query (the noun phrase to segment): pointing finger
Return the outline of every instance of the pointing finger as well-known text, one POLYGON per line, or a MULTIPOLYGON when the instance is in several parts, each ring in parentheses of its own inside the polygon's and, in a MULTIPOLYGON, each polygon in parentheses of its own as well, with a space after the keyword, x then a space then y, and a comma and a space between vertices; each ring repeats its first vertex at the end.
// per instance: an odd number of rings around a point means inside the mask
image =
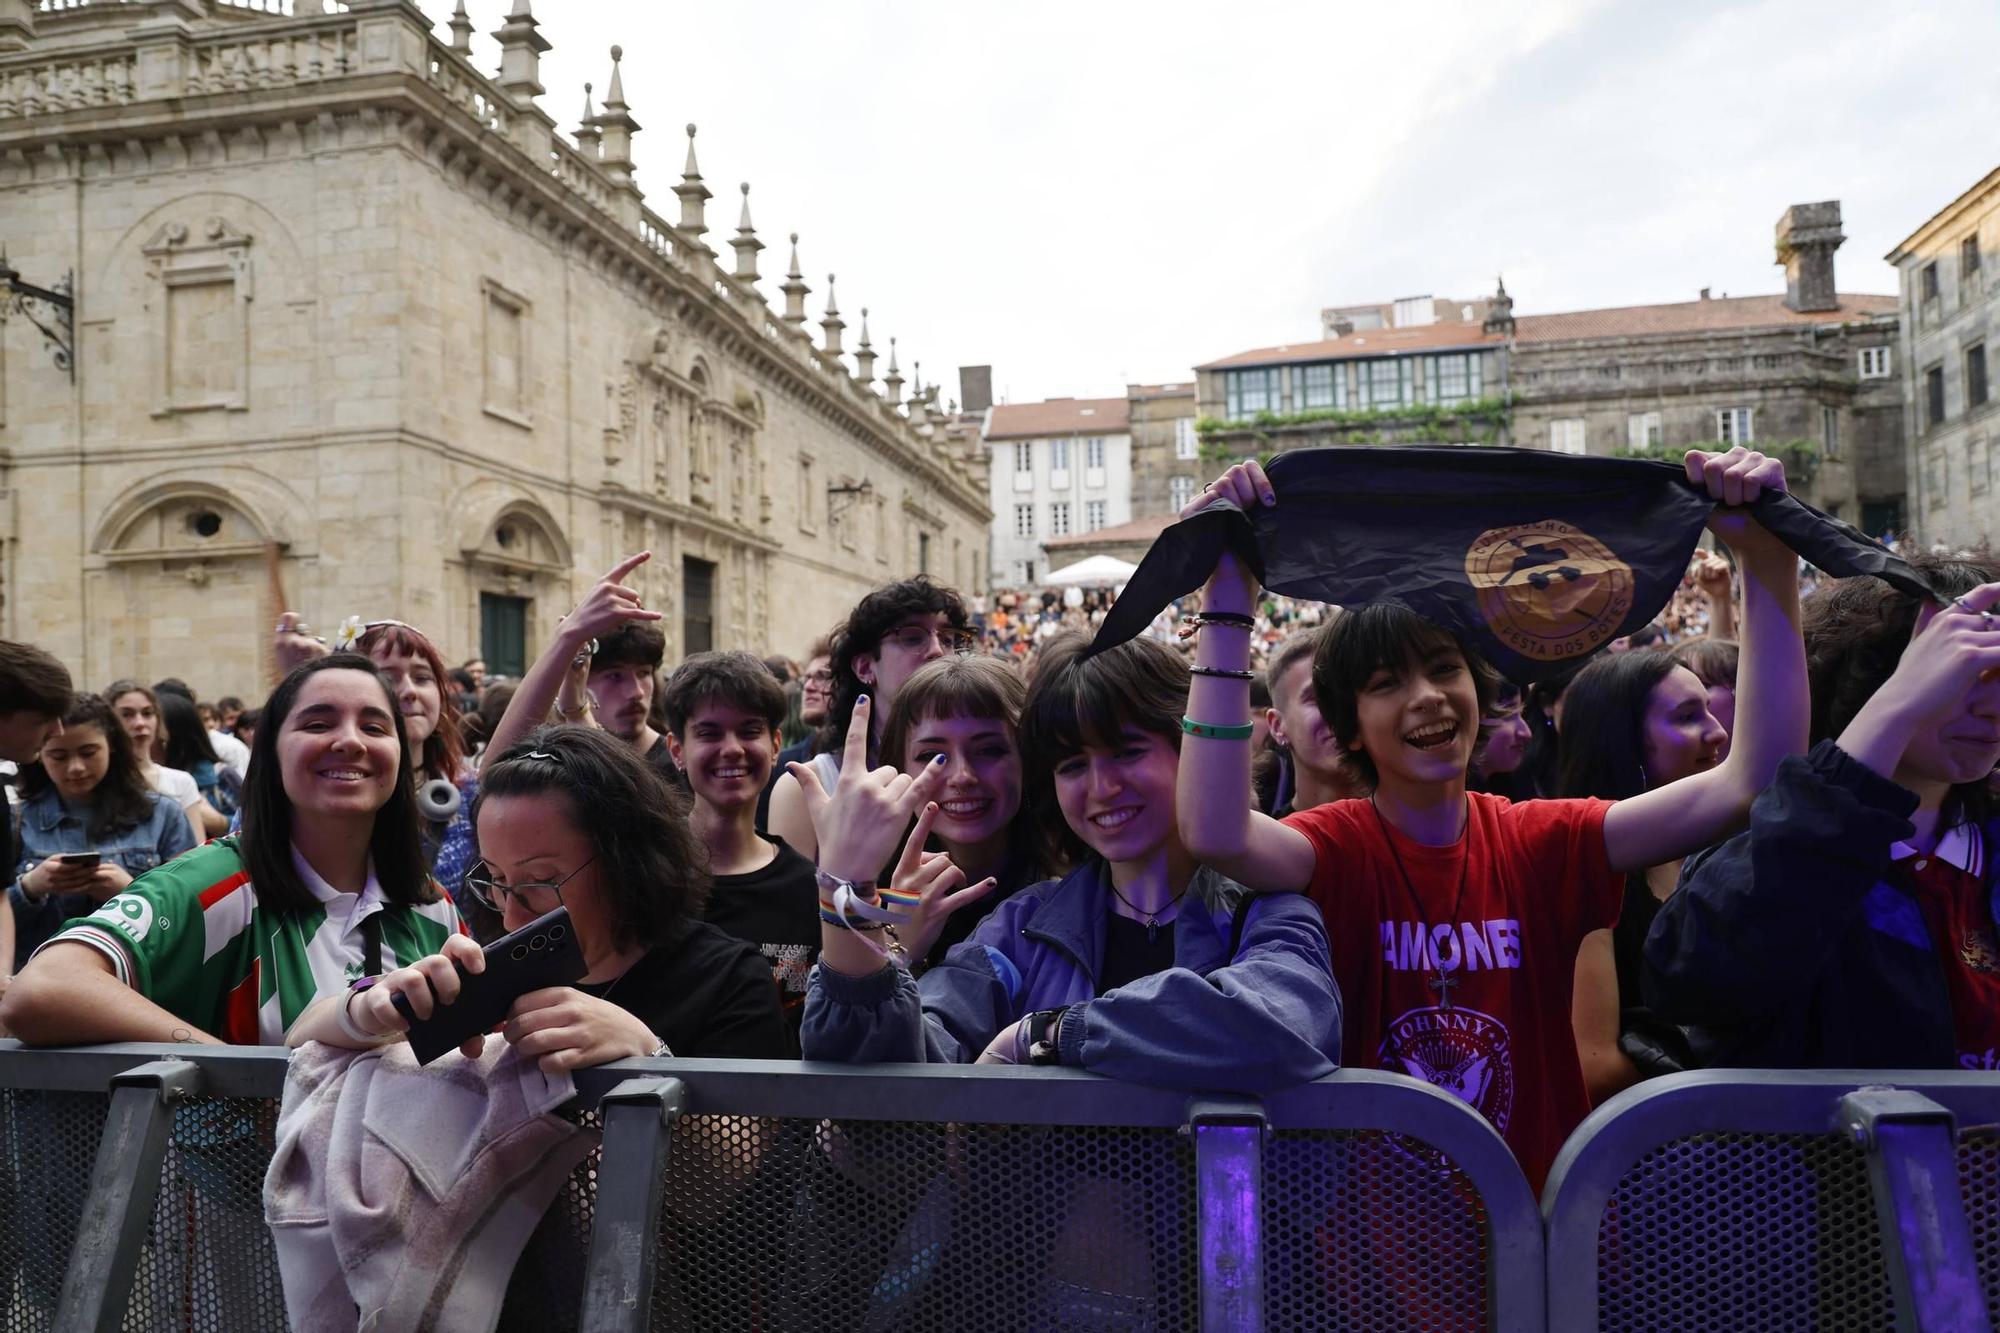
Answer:
POLYGON ((608 583, 619 583, 636 568, 650 560, 651 551, 641 551, 622 560, 609 571, 600 582, 608 583))
POLYGON ((869 696, 863 693, 855 700, 845 741, 843 759, 843 771, 861 774, 866 772, 866 756, 872 708, 869 696))
POLYGON ((938 814, 938 805, 934 802, 929 802, 922 809, 906 842, 892 877, 892 882, 902 881, 915 875, 926 859, 923 850, 931 829, 938 814))

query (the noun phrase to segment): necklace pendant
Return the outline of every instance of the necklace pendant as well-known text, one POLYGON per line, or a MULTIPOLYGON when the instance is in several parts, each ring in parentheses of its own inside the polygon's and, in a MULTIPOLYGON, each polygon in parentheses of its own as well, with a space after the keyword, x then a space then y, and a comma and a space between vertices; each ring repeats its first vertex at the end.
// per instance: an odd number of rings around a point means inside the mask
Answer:
POLYGON ((1152 945, 1157 943, 1158 927, 1157 917, 1150 916, 1145 920, 1148 932, 1148 944, 1152 945))
POLYGON ((1450 971, 1443 971, 1433 976, 1430 981, 1430 988, 1440 993, 1439 1007, 1448 1013, 1452 1008, 1451 991, 1461 983, 1450 971))

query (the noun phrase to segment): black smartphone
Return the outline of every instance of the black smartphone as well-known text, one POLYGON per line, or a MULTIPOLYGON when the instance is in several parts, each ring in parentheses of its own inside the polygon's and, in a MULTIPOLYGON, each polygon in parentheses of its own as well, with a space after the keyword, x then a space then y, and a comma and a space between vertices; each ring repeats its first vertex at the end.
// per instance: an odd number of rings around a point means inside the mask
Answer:
POLYGON ((560 907, 484 947, 485 971, 470 975, 459 966, 460 994, 453 1003, 434 1006, 431 1018, 419 1021, 402 993, 392 997, 392 1004, 410 1025, 408 1040, 419 1065, 426 1064, 461 1045, 473 1035, 488 1032, 503 1021, 516 999, 532 991, 579 980, 587 969, 567 908, 560 907))
POLYGON ((88 853, 78 853, 60 854, 58 858, 62 865, 83 868, 97 868, 101 862, 101 853, 92 852, 88 853))

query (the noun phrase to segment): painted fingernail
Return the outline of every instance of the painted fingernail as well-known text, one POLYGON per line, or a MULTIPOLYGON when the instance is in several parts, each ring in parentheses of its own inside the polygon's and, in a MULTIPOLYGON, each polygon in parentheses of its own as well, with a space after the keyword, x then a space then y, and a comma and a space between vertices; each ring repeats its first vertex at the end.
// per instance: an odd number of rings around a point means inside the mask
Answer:
POLYGON ((1275 494, 1271 492, 1266 492, 1263 498, 1266 505, 1275 505, 1275 494))
POLYGON ((945 757, 942 753, 934 757, 933 762, 936 765, 941 765, 945 763, 945 757))
POLYGON ((869 696, 865 693, 857 696, 856 703, 856 707, 866 706, 869 702, 869 696))

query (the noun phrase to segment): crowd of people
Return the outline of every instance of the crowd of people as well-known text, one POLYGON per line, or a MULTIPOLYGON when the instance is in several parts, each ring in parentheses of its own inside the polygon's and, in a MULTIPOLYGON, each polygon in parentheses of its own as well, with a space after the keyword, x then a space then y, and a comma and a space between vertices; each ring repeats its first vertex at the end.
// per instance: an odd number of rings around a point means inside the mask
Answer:
MULTIPOLYGON (((28 645, 0 645, 0 756, 15 762, 15 876, 0 914, 1 1024, 29 1044, 159 1040, 377 1047, 454 1000, 484 941, 567 908, 586 962, 582 980, 521 997, 499 1035, 549 1072, 648 1054, 1066 1066, 1173 1088, 1262 1093, 1351 1065, 1406 1073, 1456 1094, 1494 1123, 1536 1186, 1591 1105, 1643 1077, 1702 1065, 1995 1068, 2000 1059, 2000 948, 1993 919, 1994 771, 2000 760, 2000 565, 1986 559, 1911 558, 1947 601, 1928 605, 1871 577, 1821 581, 1739 507, 1785 482, 1779 462, 1742 449, 1688 458, 1722 551, 1699 554, 1659 622, 1524 688, 1495 675, 1462 636, 1391 603, 1340 609, 1271 596, 1226 552, 1204 588, 1126 644, 1088 651, 1110 595, 1013 594, 980 609, 923 576, 870 591, 798 662, 731 649, 664 663, 664 637, 630 578, 648 556, 625 559, 592 587, 519 681, 491 682, 476 661, 451 671, 426 631, 391 619, 356 625, 328 646, 288 614, 276 629, 283 679, 259 708, 199 700, 177 680, 76 694, 62 664, 28 645)), ((1258 465, 1235 466, 1188 507, 1280 503, 1258 465)))

